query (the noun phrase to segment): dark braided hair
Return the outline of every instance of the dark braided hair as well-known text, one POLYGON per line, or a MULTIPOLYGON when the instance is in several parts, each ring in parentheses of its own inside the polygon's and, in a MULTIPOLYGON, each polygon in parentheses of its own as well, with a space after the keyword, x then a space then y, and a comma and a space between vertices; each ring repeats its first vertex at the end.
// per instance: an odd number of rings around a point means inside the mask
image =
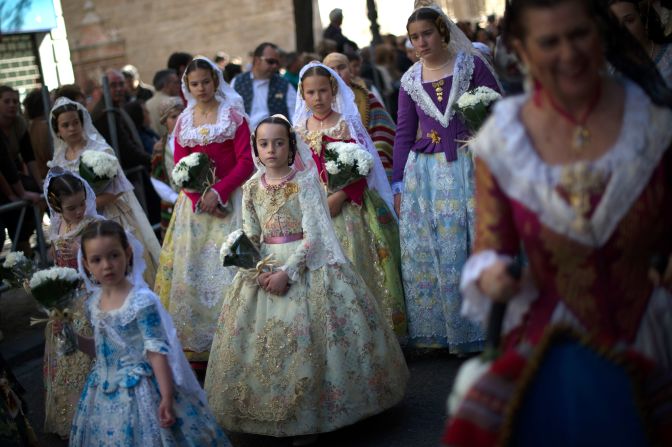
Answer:
POLYGON ((441 14, 433 8, 423 7, 414 11, 408 19, 406 27, 408 34, 408 29, 411 23, 419 21, 427 21, 433 23, 446 44, 450 43, 450 32, 441 14))
POLYGON ((637 84, 646 92, 652 102, 660 106, 672 108, 672 91, 668 87, 654 64, 639 43, 630 33, 623 29, 618 22, 609 11, 609 0, 508 0, 504 17, 503 30, 504 37, 509 45, 513 39, 524 40, 526 33, 522 18, 525 11, 532 8, 551 8, 564 3, 572 1, 583 5, 587 13, 596 23, 604 45, 606 59, 617 71, 637 84))
POLYGON ((53 210, 59 213, 62 213, 62 203, 63 199, 83 191, 86 199, 86 190, 81 180, 68 172, 61 174, 52 178, 47 188, 47 199, 50 206, 53 210))
POLYGON ((51 126, 55 134, 58 134, 58 117, 62 114, 68 112, 77 112, 79 117, 80 123, 84 127, 84 118, 82 110, 79 109, 76 104, 67 103, 53 110, 52 115, 51 122, 51 126))
POLYGON ((297 144, 296 135, 290 123, 285 117, 275 116, 270 116, 262 120, 257 126, 251 137, 251 140, 255 156, 258 157, 257 140, 257 130, 264 124, 273 124, 282 125, 287 130, 289 143, 290 154, 288 164, 291 166, 294 162, 297 150, 297 144))
MULTIPOLYGON (((219 78, 215 70, 206 60, 197 58, 192 60, 187 66, 184 73, 185 78, 188 82, 188 75, 197 69, 201 69, 210 72, 214 82, 215 90, 219 87, 219 78)), ((187 89, 189 92, 189 84, 190 83, 186 82, 187 89)))
POLYGON ((123 249, 127 250, 130 245, 124 228, 117 222, 110 220, 96 220, 86 226, 81 235, 81 248, 84 259, 86 259, 85 242, 100 237, 114 237, 118 238, 123 249))

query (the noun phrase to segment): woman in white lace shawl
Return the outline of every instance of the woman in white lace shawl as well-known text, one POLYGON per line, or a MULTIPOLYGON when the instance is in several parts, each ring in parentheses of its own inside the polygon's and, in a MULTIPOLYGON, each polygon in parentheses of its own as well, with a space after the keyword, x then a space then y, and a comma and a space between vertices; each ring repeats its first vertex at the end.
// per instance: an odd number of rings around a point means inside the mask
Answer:
POLYGON ((402 77, 399 99, 398 120, 394 149, 392 185, 395 207, 400 217, 401 264, 406 300, 410 344, 422 347, 448 347, 452 353, 466 353, 481 350, 484 335, 479 327, 460 316, 459 274, 468 256, 474 233, 474 171, 472 157, 464 143, 471 135, 453 109, 453 104, 467 91, 479 86, 485 86, 498 90, 498 84, 488 64, 458 28, 438 7, 419 7, 408 19, 407 29, 410 40, 420 58, 402 77))

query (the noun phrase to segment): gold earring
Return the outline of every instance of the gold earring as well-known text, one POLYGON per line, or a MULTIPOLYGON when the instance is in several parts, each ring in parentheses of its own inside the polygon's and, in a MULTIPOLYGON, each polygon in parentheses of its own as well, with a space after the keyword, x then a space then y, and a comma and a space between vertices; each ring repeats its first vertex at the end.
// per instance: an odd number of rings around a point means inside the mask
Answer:
POLYGON ((443 49, 447 49, 449 45, 447 42, 443 41, 442 43, 442 47, 443 49))

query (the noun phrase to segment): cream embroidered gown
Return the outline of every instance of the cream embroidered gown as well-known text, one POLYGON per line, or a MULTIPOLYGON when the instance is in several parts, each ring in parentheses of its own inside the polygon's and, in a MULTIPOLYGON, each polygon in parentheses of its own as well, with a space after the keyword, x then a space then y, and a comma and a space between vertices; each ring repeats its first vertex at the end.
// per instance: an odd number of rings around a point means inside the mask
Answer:
POLYGON ((271 254, 294 281, 285 296, 272 295, 259 288, 254 277, 239 272, 225 297, 214 338, 205 383, 209 403, 219 423, 227 430, 275 436, 292 436, 332 431, 389 408, 402 399, 409 374, 399 345, 390 326, 385 322, 378 304, 349 263, 324 266, 314 270, 306 269, 311 247, 303 237, 301 204, 299 200, 299 183, 291 179, 280 186, 268 186, 255 177, 243 187, 243 229, 254 243, 259 243, 262 256, 271 254))
MULTIPOLYGON (((404 292, 401 277, 399 231, 398 225, 391 211, 377 192, 366 185, 366 180, 360 180, 363 185, 343 188, 349 198, 344 203, 340 214, 332 218, 333 225, 344 253, 364 280, 378 302, 386 318, 398 337, 403 339, 407 334, 406 310, 404 300, 404 292)), ((336 125, 323 130, 309 131, 305 126, 297 128, 297 133, 309 146, 319 170, 323 176, 321 181, 326 182, 327 174, 323 152, 325 145, 330 142, 351 141, 347 123, 341 118, 336 125)))

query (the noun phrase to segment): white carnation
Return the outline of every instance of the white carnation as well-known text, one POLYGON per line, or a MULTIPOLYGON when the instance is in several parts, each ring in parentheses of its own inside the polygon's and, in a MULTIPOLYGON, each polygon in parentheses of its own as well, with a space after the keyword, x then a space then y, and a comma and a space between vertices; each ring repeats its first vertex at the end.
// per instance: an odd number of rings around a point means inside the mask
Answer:
POLYGON ((364 151, 360 151, 357 155, 357 170, 360 175, 365 176, 369 174, 373 165, 373 156, 369 153, 364 151))
POLYGON ((461 108, 469 108, 481 103, 487 105, 501 98, 501 95, 489 87, 482 86, 465 93, 457 100, 457 106, 461 108))
POLYGON ((202 153, 198 152, 195 152, 181 159, 178 163, 179 164, 183 164, 191 168, 197 166, 201 163, 202 153))
POLYGON ((81 163, 90 168, 97 177, 107 179, 111 179, 116 176, 118 169, 118 163, 116 157, 105 152, 92 150, 86 150, 81 157, 81 163))
POLYGON ((19 264, 29 263, 29 261, 22 251, 16 252, 9 252, 6 257, 3 263, 3 267, 10 269, 14 267, 19 264))
POLYGON ((32 277, 29 284, 31 289, 36 288, 48 281, 52 281, 59 280, 74 283, 78 282, 81 278, 76 269, 65 267, 53 267, 48 269, 37 271, 32 277))
POLYGON ((328 173, 334 175, 340 173, 340 169, 337 163, 333 161, 328 161, 325 163, 325 167, 328 173))
POLYGON ((178 164, 173 168, 171 176, 174 183, 180 187, 188 182, 189 178, 189 173, 186 166, 178 164))

